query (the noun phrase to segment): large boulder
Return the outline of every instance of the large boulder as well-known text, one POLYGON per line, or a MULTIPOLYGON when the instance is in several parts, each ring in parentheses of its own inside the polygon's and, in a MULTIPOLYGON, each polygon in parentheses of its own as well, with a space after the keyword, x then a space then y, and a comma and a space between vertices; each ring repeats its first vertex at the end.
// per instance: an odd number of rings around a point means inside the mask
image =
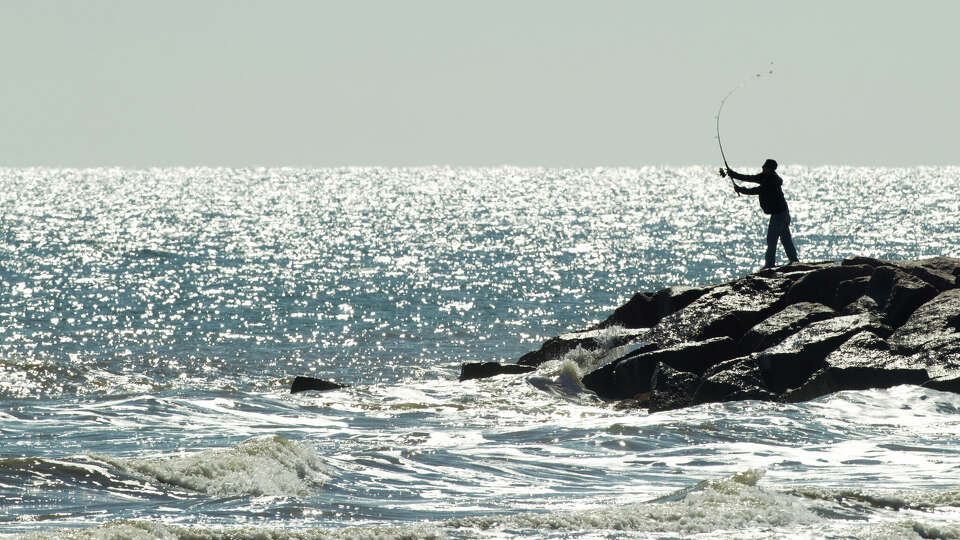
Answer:
POLYGON ((864 295, 845 305, 839 312, 843 315, 866 314, 870 314, 878 318, 882 318, 883 315, 879 304, 874 299, 866 295, 864 295))
POLYGON ((875 267, 885 266, 900 269, 916 277, 933 286, 940 292, 957 287, 957 277, 960 273, 960 264, 958 259, 945 257, 937 257, 912 261, 889 261, 865 257, 853 257, 842 262, 843 265, 867 265, 875 267))
POLYGON ((935 287, 916 277, 897 268, 886 266, 878 266, 871 275, 866 294, 876 301, 884 315, 884 322, 895 327, 902 325, 914 310, 937 295, 939 291, 935 287))
POLYGON ((745 355, 763 350, 781 343, 785 338, 812 323, 833 317, 837 315, 836 311, 829 307, 822 304, 810 302, 801 302, 789 305, 782 310, 768 317, 753 327, 743 336, 738 345, 738 351, 740 355, 745 355))
POLYGON ((904 324, 899 327, 888 339, 894 350, 901 354, 910 354, 927 351, 944 351, 952 353, 960 348, 960 289, 952 289, 942 293, 914 311, 904 324))
POLYGON ((802 302, 811 302, 823 304, 833 307, 837 307, 837 290, 839 283, 871 275, 875 270, 873 266, 863 264, 861 265, 835 265, 823 267, 807 273, 790 286, 785 295, 783 300, 786 305, 802 302))
POLYGON ((732 357, 736 346, 730 338, 720 337, 698 342, 681 343, 669 347, 652 351, 640 351, 620 358, 582 377, 583 385, 605 399, 622 399, 631 398, 651 391, 651 378, 660 362, 678 371, 701 374, 711 367, 732 357))
POLYGON ((863 331, 869 331, 879 335, 890 335, 891 329, 869 314, 862 314, 836 317, 812 323, 799 331, 786 337, 779 345, 765 350, 755 355, 763 373, 768 388, 776 392, 783 392, 789 388, 795 388, 801 386, 809 376, 824 366, 825 358, 853 335, 863 331))
POLYGON ((605 328, 611 326, 621 326, 625 328, 649 328, 655 326, 663 317, 679 311, 707 292, 710 288, 671 287, 654 293, 641 292, 636 294, 625 304, 616 309, 612 315, 598 325, 598 328, 605 328))
POLYGON ((769 390, 765 381, 759 364, 754 357, 739 357, 717 365, 706 372, 692 399, 693 404, 742 400, 774 401, 778 396, 769 390))
POLYGON ((899 263, 912 272, 916 269, 915 274, 942 291, 948 290, 960 286, 960 259, 949 257, 934 257, 915 261, 906 261, 899 263))
POLYGON ((762 276, 754 274, 724 285, 713 287, 682 310, 663 318, 645 337, 647 341, 658 344, 663 347, 690 341, 700 341, 717 337, 728 337, 737 341, 758 322, 779 309, 778 303, 785 287, 789 285, 790 281, 779 276, 762 276))
POLYGON ((928 381, 929 377, 925 369, 916 365, 910 366, 908 361, 892 352, 888 343, 882 338, 870 331, 862 331, 853 336, 825 358, 823 367, 808 378, 800 387, 787 391, 781 399, 788 402, 805 401, 839 391, 878 388, 886 388, 903 384, 922 384, 928 381))
POLYGON ((677 409, 692 405, 695 394, 701 383, 701 377, 694 373, 675 369, 664 363, 658 363, 651 377, 651 389, 647 405, 650 412, 656 412, 677 409))
POLYGON ((890 336, 888 340, 894 352, 909 357, 914 364, 925 366, 932 378, 940 378, 960 372, 960 289, 953 289, 941 293, 914 311, 908 320, 890 336))

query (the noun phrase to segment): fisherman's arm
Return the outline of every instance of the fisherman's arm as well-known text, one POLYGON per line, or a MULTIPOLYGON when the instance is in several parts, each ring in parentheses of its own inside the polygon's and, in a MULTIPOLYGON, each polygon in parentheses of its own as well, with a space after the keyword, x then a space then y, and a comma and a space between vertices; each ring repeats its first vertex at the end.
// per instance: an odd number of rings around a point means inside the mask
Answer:
POLYGON ((727 175, 732 178, 738 180, 756 183, 763 183, 762 174, 752 175, 745 175, 732 170, 728 168, 726 170, 727 175))
POLYGON ((755 195, 759 194, 760 190, 760 187, 750 188, 746 188, 741 186, 735 185, 734 187, 735 191, 742 194, 755 195))

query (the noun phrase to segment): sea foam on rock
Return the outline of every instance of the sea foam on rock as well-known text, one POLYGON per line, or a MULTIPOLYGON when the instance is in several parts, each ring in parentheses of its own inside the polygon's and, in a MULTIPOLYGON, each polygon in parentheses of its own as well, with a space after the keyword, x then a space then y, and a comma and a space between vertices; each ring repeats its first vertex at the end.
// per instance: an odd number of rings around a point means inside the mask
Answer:
POLYGON ((856 257, 842 261, 788 265, 751 274, 723 284, 694 288, 669 288, 653 293, 638 293, 596 327, 550 339, 538 350, 523 356, 518 363, 534 367, 578 346, 608 349, 635 343, 634 350, 584 375, 583 386, 610 400, 633 399, 655 412, 702 403, 746 399, 802 401, 838 391, 888 387, 900 384, 919 384, 943 390, 960 391, 960 259, 943 257, 910 261, 895 261, 856 257), (623 327, 602 343, 594 338, 598 328, 623 327))

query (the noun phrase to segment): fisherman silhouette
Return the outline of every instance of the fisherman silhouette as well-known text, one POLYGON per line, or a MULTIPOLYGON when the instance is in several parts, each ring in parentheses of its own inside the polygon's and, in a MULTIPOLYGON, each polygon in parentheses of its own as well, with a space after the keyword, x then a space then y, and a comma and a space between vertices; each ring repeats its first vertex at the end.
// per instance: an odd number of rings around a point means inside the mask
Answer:
MULTIPOLYGON (((793 242, 789 226, 791 220, 788 206, 781 188, 784 180, 776 173, 777 163, 774 159, 768 159, 763 163, 761 174, 751 175, 744 175, 733 170, 728 167, 725 171, 726 175, 733 179, 760 184, 755 188, 746 188, 734 184, 734 189, 739 193, 749 195, 758 195, 761 208, 770 218, 767 233, 767 246, 764 269, 775 267, 777 242, 780 239, 790 263, 798 262, 797 252, 793 242)), ((721 174, 725 173, 721 168, 721 174)))

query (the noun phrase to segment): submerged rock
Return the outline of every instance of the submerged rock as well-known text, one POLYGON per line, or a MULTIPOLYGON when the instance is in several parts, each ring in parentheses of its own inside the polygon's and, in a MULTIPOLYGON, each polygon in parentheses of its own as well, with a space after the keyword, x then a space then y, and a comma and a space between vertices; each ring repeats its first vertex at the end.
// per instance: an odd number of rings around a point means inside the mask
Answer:
POLYGON ((469 363, 461 365, 461 372, 459 377, 459 381, 485 378, 503 374, 521 374, 531 372, 536 368, 530 366, 515 364, 502 364, 495 362, 486 362, 484 363, 469 363))
POLYGON ((310 390, 319 391, 326 391, 340 389, 349 387, 349 385, 342 384, 331 381, 303 376, 296 376, 291 385, 290 393, 296 393, 310 390))
POLYGON ((703 403, 746 399, 800 401, 839 391, 889 387, 900 384, 919 384, 941 390, 960 392, 960 259, 941 257, 912 261, 889 261, 857 256, 843 261, 790 265, 745 276, 727 283, 692 289, 673 288, 651 293, 639 293, 596 328, 551 339, 539 350, 522 357, 521 362, 532 366, 589 342, 594 350, 601 344, 591 332, 616 325, 625 327, 623 336, 607 340, 605 346, 609 350, 626 343, 645 343, 641 347, 586 374, 581 382, 606 400, 633 400, 654 412, 703 403))

